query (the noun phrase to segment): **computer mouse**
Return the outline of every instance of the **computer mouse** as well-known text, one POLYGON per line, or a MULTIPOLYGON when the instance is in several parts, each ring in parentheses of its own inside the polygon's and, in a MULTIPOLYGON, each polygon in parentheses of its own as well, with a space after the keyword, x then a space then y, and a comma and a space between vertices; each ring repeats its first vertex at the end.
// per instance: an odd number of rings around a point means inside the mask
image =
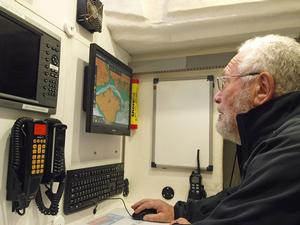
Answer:
POLYGON ((139 213, 134 213, 132 214, 132 218, 136 220, 143 220, 143 217, 148 214, 156 214, 157 212, 157 210, 152 208, 148 208, 150 209, 145 209, 143 210, 139 213))

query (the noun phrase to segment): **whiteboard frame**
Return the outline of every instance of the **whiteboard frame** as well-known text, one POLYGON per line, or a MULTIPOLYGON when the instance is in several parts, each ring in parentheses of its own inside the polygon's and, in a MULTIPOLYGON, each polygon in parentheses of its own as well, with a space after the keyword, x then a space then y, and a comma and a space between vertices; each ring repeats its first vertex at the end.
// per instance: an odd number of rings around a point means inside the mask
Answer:
MULTIPOLYGON (((168 81, 177 81, 184 80, 182 81, 193 80, 201 80, 205 79, 208 83, 209 87, 208 99, 209 103, 208 112, 209 121, 208 134, 209 141, 208 142, 209 146, 208 149, 208 165, 206 166, 202 166, 201 164, 201 170, 212 171, 213 171, 213 167, 212 140, 212 122, 213 100, 214 77, 213 75, 209 75, 207 76, 202 76, 194 77, 186 78, 188 77, 176 78, 154 78, 153 81, 153 118, 152 141, 152 156, 151 167, 154 168, 195 168, 194 166, 170 165, 160 164, 156 162, 155 161, 155 157, 156 151, 155 146, 156 142, 155 137, 156 139, 156 130, 157 128, 156 123, 157 117, 156 119, 157 101, 157 87, 159 83, 159 82, 168 81)), ((195 162, 196 160, 196 153, 195 155, 195 162)))

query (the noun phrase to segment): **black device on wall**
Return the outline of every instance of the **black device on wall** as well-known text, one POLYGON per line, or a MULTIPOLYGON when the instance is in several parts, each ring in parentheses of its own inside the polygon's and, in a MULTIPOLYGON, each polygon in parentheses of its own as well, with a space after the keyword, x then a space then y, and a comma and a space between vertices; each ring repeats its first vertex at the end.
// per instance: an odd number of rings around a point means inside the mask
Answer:
POLYGON ((36 203, 41 212, 47 215, 56 215, 58 211, 58 205, 64 189, 65 170, 64 153, 65 134, 66 126, 56 119, 36 120, 25 117, 17 119, 11 130, 8 171, 7 180, 7 192, 6 199, 12 202, 12 211, 21 215, 25 215, 25 210, 29 205, 31 200, 36 199, 36 203), (43 204, 40 183, 45 184, 47 189, 46 194, 51 202, 49 209, 43 204), (59 186, 57 192, 53 194, 53 182, 59 182, 59 186))
POLYGON ((197 153, 197 169, 193 171, 192 172, 189 179, 190 184, 190 188, 188 196, 188 201, 191 200, 199 200, 203 198, 206 198, 207 195, 203 185, 202 184, 202 177, 200 171, 200 151, 198 148, 197 153))
POLYGON ((44 31, 29 23, 23 19, 0 7, 0 50, 0 106, 35 111, 52 114, 56 112, 59 73, 60 59, 60 42, 59 38, 44 31))
POLYGON ((78 23, 91 33, 96 32, 101 32, 102 28, 103 10, 103 5, 101 1, 99 0, 77 0, 77 14, 76 18, 78 23))
POLYGON ((85 69, 84 92, 83 107, 86 112, 86 132, 122 135, 130 135, 130 120, 131 98, 131 85, 132 69, 110 54, 93 42, 90 46, 89 64, 85 69))

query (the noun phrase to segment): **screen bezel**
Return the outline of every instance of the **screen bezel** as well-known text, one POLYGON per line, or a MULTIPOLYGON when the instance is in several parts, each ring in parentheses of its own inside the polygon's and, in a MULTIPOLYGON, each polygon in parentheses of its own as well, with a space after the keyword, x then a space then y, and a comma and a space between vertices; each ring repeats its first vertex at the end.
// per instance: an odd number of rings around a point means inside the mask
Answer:
POLYGON ((87 68, 86 81, 86 95, 84 101, 85 101, 86 119, 86 132, 93 133, 99 133, 108 134, 121 135, 130 136, 130 127, 131 117, 130 113, 131 107, 131 95, 132 69, 116 58, 96 44, 92 43, 90 45, 89 64, 87 68), (128 122, 129 120, 128 126, 124 127, 118 127, 120 126, 102 124, 100 125, 95 125, 93 122, 93 115, 94 91, 96 71, 96 59, 97 57, 103 60, 107 64, 115 66, 119 72, 129 77, 130 79, 129 105, 128 122))
MULTIPOLYGON (((44 85, 45 81, 45 77, 44 73, 46 69, 45 66, 45 58, 43 53, 45 50, 46 44, 49 43, 49 40, 53 40, 60 44, 61 37, 52 31, 43 26, 36 21, 29 17, 22 17, 14 12, 8 10, 0 5, 0 16, 7 19, 13 23, 27 31, 39 36, 39 42, 37 46, 39 48, 37 57, 36 58, 37 66, 36 75, 37 75, 36 79, 31 79, 35 84, 35 92, 33 97, 26 96, 22 96, 12 93, 9 94, 4 91, 0 91, 0 106, 10 108, 21 110, 32 111, 41 113, 52 114, 56 114, 57 102, 57 96, 52 96, 44 95, 45 93, 44 85)), ((57 80, 57 84, 56 91, 58 91, 58 77, 57 80)))

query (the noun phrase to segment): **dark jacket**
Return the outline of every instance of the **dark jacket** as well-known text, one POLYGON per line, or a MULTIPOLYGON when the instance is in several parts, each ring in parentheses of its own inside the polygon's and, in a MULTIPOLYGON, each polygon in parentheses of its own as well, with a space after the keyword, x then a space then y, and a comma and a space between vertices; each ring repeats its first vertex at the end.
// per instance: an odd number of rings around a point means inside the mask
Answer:
POLYGON ((241 169, 241 183, 239 186, 227 189, 214 196, 199 201, 195 201, 187 203, 183 202, 177 202, 174 208, 176 218, 181 217, 187 218, 191 223, 199 225, 300 225, 300 92, 294 92, 277 98, 253 109, 246 113, 237 115, 237 121, 241 139, 241 145, 238 151, 238 156, 241 169))

